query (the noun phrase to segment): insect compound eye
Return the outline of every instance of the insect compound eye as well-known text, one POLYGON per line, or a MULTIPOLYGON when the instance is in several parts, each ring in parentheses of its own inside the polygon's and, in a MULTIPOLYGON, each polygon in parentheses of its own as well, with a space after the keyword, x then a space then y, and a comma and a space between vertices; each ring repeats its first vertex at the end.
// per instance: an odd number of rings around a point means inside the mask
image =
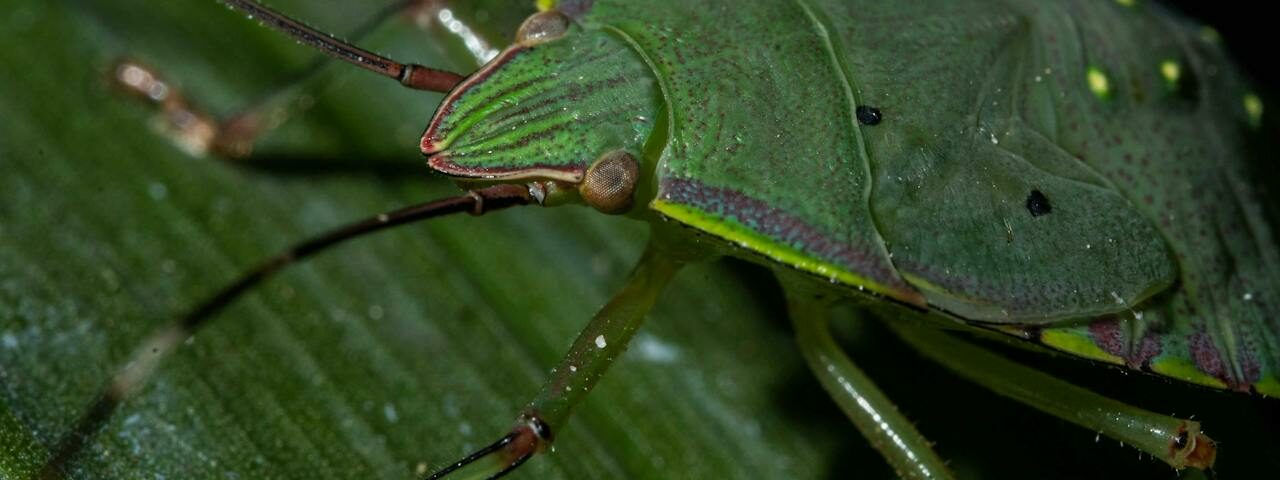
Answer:
POLYGON ((630 209, 634 192, 639 176, 639 166, 634 157, 627 152, 618 150, 608 153, 599 158, 587 171, 579 189, 581 195, 587 204, 599 211, 608 214, 621 214, 630 209))
POLYGON ((571 20, 560 12, 555 10, 549 10, 532 15, 523 22, 517 31, 516 42, 529 45, 555 40, 565 35, 570 26, 571 20))

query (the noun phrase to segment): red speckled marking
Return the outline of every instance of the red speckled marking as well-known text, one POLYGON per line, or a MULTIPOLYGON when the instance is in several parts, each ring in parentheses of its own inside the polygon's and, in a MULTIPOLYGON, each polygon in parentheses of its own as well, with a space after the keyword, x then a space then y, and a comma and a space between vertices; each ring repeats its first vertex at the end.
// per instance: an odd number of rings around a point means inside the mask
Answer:
POLYGON ((1197 366, 1201 371, 1221 380, 1229 385, 1235 385, 1224 368, 1221 354, 1213 343, 1211 338, 1203 331, 1198 331, 1191 335, 1189 344, 1192 356, 1197 366))
POLYGON ((1162 351, 1162 347, 1155 335, 1148 333, 1137 343, 1137 349, 1133 348, 1130 335, 1126 331, 1126 320, 1118 317, 1110 317, 1104 320, 1095 321, 1088 326, 1089 333, 1096 345, 1108 353, 1123 358, 1128 366, 1135 369, 1147 369, 1151 359, 1159 355, 1162 351))
POLYGON ((703 211, 735 221, 774 241, 808 253, 819 259, 844 268, 851 272, 891 289, 897 299, 918 306, 925 306, 924 298, 901 279, 886 256, 836 240, 799 219, 763 202, 731 189, 707 186, 690 179, 669 178, 662 181, 660 197, 665 200, 694 206, 703 211))

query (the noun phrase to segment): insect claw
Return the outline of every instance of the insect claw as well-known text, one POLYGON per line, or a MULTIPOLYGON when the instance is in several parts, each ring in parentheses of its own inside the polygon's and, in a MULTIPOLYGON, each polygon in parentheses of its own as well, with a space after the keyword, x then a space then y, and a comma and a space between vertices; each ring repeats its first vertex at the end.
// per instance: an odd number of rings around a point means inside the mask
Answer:
POLYGON ((438 480, 442 478, 503 448, 514 441, 516 434, 515 430, 491 444, 468 455, 462 459, 428 476, 425 480, 438 480))
POLYGON ((502 477, 518 468, 520 466, 533 456, 533 452, 528 452, 516 459, 511 465, 489 478, 489 480, 493 480, 502 477))
POLYGON ((480 470, 469 475, 464 475, 464 478, 476 478, 497 479, 515 470, 547 445, 551 439, 550 428, 537 415, 521 415, 519 423, 512 431, 495 442, 432 474, 425 480, 439 480, 464 468, 486 459, 489 465, 476 465, 480 470))

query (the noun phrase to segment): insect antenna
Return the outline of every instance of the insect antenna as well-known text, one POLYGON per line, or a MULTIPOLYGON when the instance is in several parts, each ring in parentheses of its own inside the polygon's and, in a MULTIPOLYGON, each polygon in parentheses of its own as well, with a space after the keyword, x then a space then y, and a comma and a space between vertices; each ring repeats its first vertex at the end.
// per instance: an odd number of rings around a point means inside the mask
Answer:
POLYGON ((463 195, 426 202, 381 214, 334 229, 303 241, 246 271, 177 321, 162 328, 147 338, 132 354, 78 420, 71 431, 61 439, 38 476, 45 480, 63 478, 66 464, 73 459, 120 405, 139 389, 163 359, 222 310, 248 291, 288 266, 349 240, 397 226, 437 217, 460 213, 476 215, 530 203, 532 199, 525 185, 501 184, 467 192, 463 195))
POLYGON ((463 75, 417 64, 403 63, 381 56, 347 43, 251 0, 222 0, 225 4, 246 14, 251 18, 259 19, 266 25, 330 56, 398 81, 404 86, 415 89, 446 93, 463 80, 463 75))
MULTIPOLYGON (((343 36, 353 42, 357 42, 365 38, 392 18, 404 12, 423 0, 399 0, 378 11, 343 36)), ((284 87, 277 88, 280 90, 287 90, 289 86, 297 85, 319 73, 329 62, 332 57, 318 56, 283 82, 284 87)), ((264 103, 277 94, 277 91, 269 91, 250 103, 264 103)))
MULTIPOLYGON (((227 115, 214 115, 184 95, 177 87, 161 76, 160 72, 132 58, 122 58, 113 66, 112 85, 158 109, 165 133, 181 147, 196 156, 211 152, 226 159, 236 159, 249 156, 259 136, 275 128, 289 115, 306 107, 301 91, 308 80, 315 77, 334 61, 334 57, 318 53, 306 66, 255 96, 227 115)), ((345 35, 353 41, 359 41, 398 15, 418 6, 424 0, 398 0, 377 12, 345 35)))
MULTIPOLYGON (((329 63, 335 57, 326 50, 322 50, 326 56, 318 56, 302 68, 276 86, 257 96, 247 103, 248 107, 239 109, 240 113, 235 116, 247 115, 255 111, 259 106, 273 103, 276 98, 291 95, 297 86, 320 73, 329 63)), ((352 41, 359 41, 386 23, 395 16, 403 13, 423 0, 400 0, 385 7, 371 16, 344 36, 352 41)))

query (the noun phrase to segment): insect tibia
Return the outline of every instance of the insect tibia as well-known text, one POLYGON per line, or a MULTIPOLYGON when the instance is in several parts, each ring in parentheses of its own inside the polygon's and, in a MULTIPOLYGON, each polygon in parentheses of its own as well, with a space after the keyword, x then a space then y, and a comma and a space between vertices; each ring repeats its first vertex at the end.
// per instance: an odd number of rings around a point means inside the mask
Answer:
POLYGON ((512 431, 495 442, 432 474, 426 480, 436 480, 446 478, 497 478, 513 471, 534 455, 545 450, 552 440, 551 428, 535 414, 523 414, 512 431))
POLYGON ((154 105, 159 111, 154 122, 157 129, 183 150, 194 156, 203 156, 209 154, 232 158, 239 158, 248 156, 257 137, 263 132, 272 129, 283 117, 283 109, 252 108, 224 119, 219 119, 191 101, 175 86, 150 67, 131 59, 122 59, 117 62, 112 70, 111 84, 126 93, 154 105))

